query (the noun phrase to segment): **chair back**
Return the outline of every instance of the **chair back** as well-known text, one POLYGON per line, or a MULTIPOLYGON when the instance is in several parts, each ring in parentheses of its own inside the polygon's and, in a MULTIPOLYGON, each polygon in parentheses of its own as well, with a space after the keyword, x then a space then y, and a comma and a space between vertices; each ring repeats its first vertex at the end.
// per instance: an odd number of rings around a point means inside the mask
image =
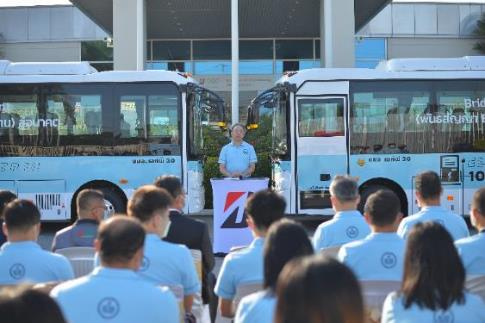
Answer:
POLYGON ((64 256, 69 260, 73 268, 74 273, 76 278, 86 275, 92 272, 94 268, 94 261, 95 249, 92 247, 70 247, 56 250, 55 252, 64 256))
POLYGON ((368 280, 366 281, 360 281, 363 296, 367 311, 370 317, 371 321, 379 322, 381 317, 382 309, 385 299, 389 293, 400 289, 401 281, 388 281, 368 280))
POLYGON ((485 303, 485 276, 470 276, 472 277, 467 277, 466 283, 466 287, 469 292, 479 295, 485 303))
POLYGON ((337 246, 335 246, 328 248, 327 248, 320 250, 320 252, 321 254, 329 257, 334 258, 336 259, 339 251, 341 247, 341 245, 337 246))
POLYGON ((160 286, 169 288, 175 297, 178 305, 179 307, 179 314, 181 323, 184 323, 185 319, 184 297, 184 290, 182 285, 178 284, 173 284, 175 285, 162 285, 160 286))
POLYGON ((236 287, 236 292, 234 300, 234 309, 238 310, 237 309, 238 305, 242 298, 250 294, 258 292, 263 290, 263 284, 260 282, 255 282, 251 283, 245 283, 241 284, 236 287))

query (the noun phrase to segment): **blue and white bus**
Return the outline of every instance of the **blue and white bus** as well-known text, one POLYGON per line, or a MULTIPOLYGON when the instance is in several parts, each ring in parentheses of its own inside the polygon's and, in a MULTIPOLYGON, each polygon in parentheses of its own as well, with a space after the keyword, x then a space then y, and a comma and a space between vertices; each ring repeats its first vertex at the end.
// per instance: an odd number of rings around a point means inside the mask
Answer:
POLYGON ((167 174, 175 175, 181 178, 185 189, 188 194, 186 212, 193 213, 201 211, 204 205, 202 158, 203 139, 202 132, 204 127, 218 127, 224 125, 224 105, 219 96, 197 85, 193 79, 183 74, 165 71, 98 72, 86 62, 70 63, 14 63, 0 60, 0 188, 13 191, 21 198, 33 200, 41 210, 43 220, 70 220, 73 215, 75 196, 82 188, 95 188, 104 192, 109 211, 124 212, 128 198, 137 187, 153 182, 156 177, 167 174))
POLYGON ((328 189, 331 179, 337 174, 349 174, 359 179, 362 204, 371 193, 381 188, 391 189, 400 197, 404 214, 418 211, 414 196, 413 178, 419 171, 432 170, 440 174, 444 186, 443 205, 462 215, 469 214, 471 195, 476 189, 485 185, 485 57, 466 57, 453 59, 400 59, 383 62, 375 69, 311 69, 287 74, 278 81, 275 87, 264 92, 254 99, 248 109, 248 128, 264 126, 272 129, 272 177, 275 189, 285 196, 288 202, 287 213, 332 215, 328 189))

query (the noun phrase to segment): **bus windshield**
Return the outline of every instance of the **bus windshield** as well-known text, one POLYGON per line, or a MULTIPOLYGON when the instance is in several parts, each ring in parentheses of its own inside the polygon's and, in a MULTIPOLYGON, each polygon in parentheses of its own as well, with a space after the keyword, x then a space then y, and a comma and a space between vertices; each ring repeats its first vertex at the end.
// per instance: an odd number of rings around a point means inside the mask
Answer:
POLYGON ((288 128, 288 115, 289 93, 285 87, 276 87, 262 93, 252 101, 248 109, 248 125, 249 129, 259 128, 265 133, 272 131, 272 154, 274 158, 283 158, 287 157, 289 153, 288 128))
POLYGON ((188 84, 187 103, 189 114, 189 151, 192 156, 202 156, 204 153, 204 130, 207 128, 212 128, 217 129, 226 127, 225 126, 224 103, 221 97, 213 92, 198 86, 192 84, 188 84))

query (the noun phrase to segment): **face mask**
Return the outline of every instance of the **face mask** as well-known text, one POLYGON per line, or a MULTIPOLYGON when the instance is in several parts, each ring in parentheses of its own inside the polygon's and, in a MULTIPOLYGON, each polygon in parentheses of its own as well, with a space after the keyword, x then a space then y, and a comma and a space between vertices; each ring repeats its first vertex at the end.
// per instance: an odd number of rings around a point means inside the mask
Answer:
POLYGON ((167 224, 163 233, 162 234, 161 238, 163 239, 164 238, 167 236, 171 225, 171 221, 169 219, 167 223, 167 224))

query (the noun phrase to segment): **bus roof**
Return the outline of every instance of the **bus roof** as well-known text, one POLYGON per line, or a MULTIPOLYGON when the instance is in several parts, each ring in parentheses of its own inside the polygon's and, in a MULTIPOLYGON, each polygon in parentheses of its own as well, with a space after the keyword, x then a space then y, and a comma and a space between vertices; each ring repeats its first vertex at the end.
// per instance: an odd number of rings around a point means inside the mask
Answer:
POLYGON ((4 60, 0 60, 0 83, 72 83, 95 82, 131 82, 154 81, 168 81, 178 84, 197 83, 193 78, 181 73, 170 71, 157 70, 145 71, 114 71, 98 72, 87 62, 71 62, 51 63, 47 62, 35 63, 14 63, 4 60))
POLYGON ((286 83, 295 84, 298 88, 305 82, 310 81, 355 80, 408 79, 485 79, 485 56, 468 57, 447 59, 435 58, 437 59, 394 59, 382 62, 374 69, 362 68, 318 68, 303 70, 296 72, 291 72, 279 79, 276 83, 281 84, 286 83))

